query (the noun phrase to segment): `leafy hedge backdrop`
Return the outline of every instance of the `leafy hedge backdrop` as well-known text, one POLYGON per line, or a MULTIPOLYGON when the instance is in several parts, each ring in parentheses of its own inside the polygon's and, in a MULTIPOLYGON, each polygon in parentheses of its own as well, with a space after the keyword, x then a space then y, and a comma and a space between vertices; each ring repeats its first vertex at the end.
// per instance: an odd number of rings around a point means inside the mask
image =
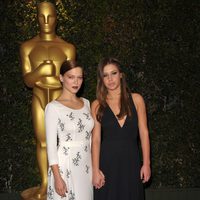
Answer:
MULTIPOLYGON (((152 152, 152 180, 149 188, 188 188, 200 186, 200 132, 199 128, 200 104, 200 79, 199 60, 200 44, 199 35, 200 29, 199 0, 193 0, 63 0, 58 1, 50 1, 55 4, 58 16, 57 34, 67 41, 76 45, 78 58, 84 66, 86 74, 84 96, 92 101, 95 97, 96 77, 96 67, 98 62, 102 57, 111 55, 120 59, 123 64, 131 90, 137 92, 144 96, 147 105, 152 152)), ((1 20, 0 25, 0 109, 1 113, 0 118, 0 160, 0 192, 17 192, 36 185, 40 183, 39 173, 37 169, 35 143, 31 117, 31 101, 32 91, 24 85, 23 81, 19 56, 19 47, 22 42, 35 36, 39 32, 36 16, 36 4, 42 1, 30 0, 0 1, 1 20)))

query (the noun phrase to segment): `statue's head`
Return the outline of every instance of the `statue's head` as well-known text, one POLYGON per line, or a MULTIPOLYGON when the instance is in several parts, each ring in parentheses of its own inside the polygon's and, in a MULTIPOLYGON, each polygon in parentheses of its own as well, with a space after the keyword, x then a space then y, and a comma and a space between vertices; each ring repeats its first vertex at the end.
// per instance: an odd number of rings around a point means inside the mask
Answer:
POLYGON ((41 32, 49 34, 55 32, 56 22, 57 22, 56 17, 57 19, 56 12, 55 8, 53 4, 49 2, 42 2, 38 4, 38 8, 37 13, 40 29, 41 32))

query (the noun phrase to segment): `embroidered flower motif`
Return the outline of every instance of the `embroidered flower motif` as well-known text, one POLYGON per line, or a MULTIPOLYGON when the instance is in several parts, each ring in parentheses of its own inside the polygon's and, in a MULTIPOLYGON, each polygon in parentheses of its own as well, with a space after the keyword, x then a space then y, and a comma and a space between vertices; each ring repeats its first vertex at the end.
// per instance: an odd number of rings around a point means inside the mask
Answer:
POLYGON ((88 152, 88 146, 86 146, 88 145, 84 146, 84 151, 87 152, 88 152))
POLYGON ((69 115, 65 115, 70 118, 69 119, 73 121, 75 118, 73 112, 72 111, 69 115))
POLYGON ((76 157, 72 159, 73 163, 75 166, 79 166, 79 164, 81 157, 80 152, 77 152, 76 157))
POLYGON ((48 192, 47 193, 48 199, 49 199, 53 200, 54 191, 52 187, 50 185, 48 188, 48 192))
POLYGON ((75 200, 75 193, 71 192, 73 191, 71 189, 69 192, 69 200, 75 200))
POLYGON ((49 178, 52 174, 52 172, 51 168, 49 168, 48 172, 48 176, 49 178))
POLYGON ((64 141, 71 141, 72 140, 71 133, 67 133, 66 136, 66 140, 64 141))
POLYGON ((88 120, 92 119, 90 117, 90 113, 83 113, 84 116, 85 114, 86 119, 88 120))
POLYGON ((64 122, 63 124, 60 118, 58 118, 58 123, 60 127, 61 131, 64 131, 64 122))
POLYGON ((69 147, 65 148, 67 147, 63 147, 63 151, 64 155, 68 155, 68 153, 69 147))
POLYGON ((66 173, 66 177, 69 178, 71 174, 71 171, 67 169, 66 173))
POLYGON ((86 172, 88 175, 89 171, 89 167, 90 166, 86 165, 86 172))
POLYGON ((90 132, 86 131, 86 135, 85 139, 89 140, 90 138, 90 132))
POLYGON ((80 117, 77 125, 79 129, 78 132, 82 132, 85 126, 85 125, 82 124, 82 118, 81 120, 80 117))

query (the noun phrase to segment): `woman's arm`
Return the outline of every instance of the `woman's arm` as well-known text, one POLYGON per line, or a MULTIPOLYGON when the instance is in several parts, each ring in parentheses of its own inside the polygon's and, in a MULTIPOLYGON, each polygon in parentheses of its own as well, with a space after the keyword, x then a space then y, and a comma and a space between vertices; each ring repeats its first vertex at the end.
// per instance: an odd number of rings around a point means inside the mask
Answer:
POLYGON ((56 191, 59 195, 64 197, 67 190, 66 184, 62 178, 60 174, 58 164, 57 145, 57 131, 58 115, 55 109, 52 104, 48 104, 45 109, 45 121, 46 135, 47 147, 47 151, 49 166, 51 167, 54 178, 54 182, 56 191))
POLYGON ((61 196, 64 197, 66 196, 67 188, 66 184, 62 178, 60 174, 58 165, 52 165, 51 168, 53 173, 54 179, 54 183, 56 192, 61 196))
POLYGON ((92 133, 92 158, 93 176, 93 184, 97 189, 101 188, 104 184, 105 183, 104 178, 104 176, 102 172, 100 171, 99 166, 100 152, 101 134, 101 124, 97 121, 96 116, 97 111, 98 109, 98 105, 99 105, 97 100, 96 100, 92 103, 91 108, 91 110, 94 121, 94 127, 92 133))
POLYGON ((146 109, 144 101, 142 96, 136 93, 133 93, 132 96, 134 102, 136 107, 138 117, 138 121, 139 133, 141 143, 143 159, 143 165, 141 169, 140 175, 143 180, 143 182, 147 182, 150 178, 151 174, 150 163, 150 147, 149 134, 147 124, 147 120, 146 109))

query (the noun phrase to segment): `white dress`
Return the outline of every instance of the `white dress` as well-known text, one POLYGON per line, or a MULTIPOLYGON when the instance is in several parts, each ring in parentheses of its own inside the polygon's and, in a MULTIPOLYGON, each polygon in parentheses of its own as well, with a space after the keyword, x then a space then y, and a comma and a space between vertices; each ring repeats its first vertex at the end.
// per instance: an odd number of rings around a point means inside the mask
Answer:
POLYGON ((88 100, 83 97, 84 106, 80 109, 72 109, 63 105, 59 102, 55 100, 47 104, 45 111, 45 123, 46 131, 47 151, 49 166, 54 165, 54 164, 58 164, 60 173, 67 186, 67 190, 66 197, 62 197, 56 193, 54 185, 54 179, 53 174, 50 167, 49 167, 48 174, 47 200, 93 200, 92 172, 91 157, 90 143, 91 131, 94 125, 94 122, 91 116, 90 111, 90 105, 88 100))

